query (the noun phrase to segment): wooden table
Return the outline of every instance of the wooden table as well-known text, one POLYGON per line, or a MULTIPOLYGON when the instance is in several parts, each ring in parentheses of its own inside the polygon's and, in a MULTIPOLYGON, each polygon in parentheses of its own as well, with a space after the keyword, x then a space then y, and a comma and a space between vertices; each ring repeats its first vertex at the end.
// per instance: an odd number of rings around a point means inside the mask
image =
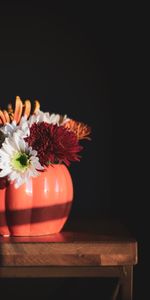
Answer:
POLYGON ((120 288, 122 300, 132 300, 133 267, 137 262, 137 242, 126 233, 119 223, 112 221, 97 221, 81 222, 79 221, 75 223, 68 222, 61 233, 49 236, 39 237, 8 237, 6 238, 0 237, 0 278, 26 278, 49 277, 53 278, 60 277, 118 277, 118 283, 112 295, 112 300, 116 300, 120 288))

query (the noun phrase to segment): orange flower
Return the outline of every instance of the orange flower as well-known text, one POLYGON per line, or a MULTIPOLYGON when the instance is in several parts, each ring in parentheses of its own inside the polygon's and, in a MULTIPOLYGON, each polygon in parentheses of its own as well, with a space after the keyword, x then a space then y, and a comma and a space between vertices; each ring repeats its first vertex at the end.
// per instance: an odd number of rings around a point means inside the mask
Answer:
POLYGON ((73 120, 69 120, 65 125, 66 128, 70 131, 74 132, 76 135, 78 140, 86 139, 90 140, 90 137, 89 136, 91 132, 91 128, 85 124, 81 122, 78 122, 73 120))
MULTIPOLYGON (((7 110, 0 110, 0 124, 1 126, 7 123, 9 123, 13 121, 13 120, 16 121, 17 125, 19 123, 22 116, 26 116, 27 118, 30 116, 31 112, 31 104, 30 100, 25 100, 24 105, 23 103, 19 96, 16 97, 15 105, 15 109, 13 110, 12 104, 8 104, 8 106, 7 110)), ((40 103, 36 100, 35 99, 33 114, 37 112, 40 108, 40 103)))

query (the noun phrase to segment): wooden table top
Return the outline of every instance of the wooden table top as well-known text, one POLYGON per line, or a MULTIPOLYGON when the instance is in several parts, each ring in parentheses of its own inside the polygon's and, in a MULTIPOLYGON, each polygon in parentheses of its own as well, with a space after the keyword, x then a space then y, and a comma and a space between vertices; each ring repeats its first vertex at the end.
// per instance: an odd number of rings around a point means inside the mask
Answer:
POLYGON ((121 225, 117 222, 108 220, 104 221, 93 220, 80 222, 80 220, 76 222, 69 222, 68 221, 61 233, 51 235, 36 237, 0 237, 0 267, 9 266, 108 266, 129 265, 133 265, 137 263, 137 243, 135 239, 131 237, 121 225))

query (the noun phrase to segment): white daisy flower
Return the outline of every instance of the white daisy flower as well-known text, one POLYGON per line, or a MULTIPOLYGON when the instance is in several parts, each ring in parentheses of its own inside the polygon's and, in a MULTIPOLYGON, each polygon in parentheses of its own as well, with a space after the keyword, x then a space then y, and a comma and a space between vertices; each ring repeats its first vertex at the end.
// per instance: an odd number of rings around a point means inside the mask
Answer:
POLYGON ((25 137, 29 135, 29 127, 26 116, 23 116, 20 121, 19 125, 16 124, 16 121, 12 121, 11 123, 7 123, 2 127, 0 129, 3 133, 6 136, 4 137, 8 137, 12 136, 13 133, 16 132, 20 135, 18 136, 25 137))
POLYGON ((3 127, 2 126, 0 130, 2 131, 5 136, 9 136, 14 132, 15 132, 17 128, 16 121, 12 121, 12 123, 6 123, 3 127))
POLYGON ((24 183, 27 183, 30 177, 35 177, 39 175, 40 173, 36 170, 42 170, 44 169, 41 165, 37 156, 37 151, 33 150, 27 144, 22 137, 20 137, 16 132, 10 137, 5 138, 5 141, 0 149, 0 177, 3 177, 8 176, 8 180, 13 181, 16 188, 17 188, 24 183))
POLYGON ((51 114, 48 112, 45 113, 39 110, 38 112, 30 117, 28 121, 30 127, 31 127, 33 123, 46 122, 46 123, 55 125, 57 124, 59 126, 63 125, 68 121, 69 121, 66 114, 63 118, 61 115, 57 114, 51 114))

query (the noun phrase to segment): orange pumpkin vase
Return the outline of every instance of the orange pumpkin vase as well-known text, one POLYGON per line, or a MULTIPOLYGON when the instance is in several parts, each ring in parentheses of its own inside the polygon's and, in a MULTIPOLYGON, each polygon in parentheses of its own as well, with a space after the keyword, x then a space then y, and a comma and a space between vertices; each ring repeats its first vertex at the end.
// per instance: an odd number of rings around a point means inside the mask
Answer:
POLYGON ((5 236, 36 236, 52 234, 60 232, 68 218, 73 200, 73 186, 71 176, 66 166, 62 164, 52 164, 45 171, 40 173, 40 176, 33 178, 26 184, 24 184, 17 189, 15 188, 13 183, 11 183, 5 188, 0 190, 0 235, 5 236))

